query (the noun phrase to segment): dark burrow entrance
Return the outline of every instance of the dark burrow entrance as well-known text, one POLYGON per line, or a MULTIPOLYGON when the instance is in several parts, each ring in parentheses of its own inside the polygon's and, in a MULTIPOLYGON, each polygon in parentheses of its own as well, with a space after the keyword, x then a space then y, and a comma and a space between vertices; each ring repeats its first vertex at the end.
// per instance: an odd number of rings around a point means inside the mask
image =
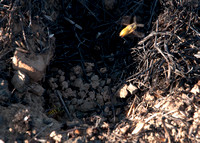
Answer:
POLYGON ((55 90, 59 90, 62 95, 62 99, 65 103, 70 113, 71 118, 75 118, 82 119, 98 115, 103 117, 110 122, 115 123, 124 118, 128 108, 128 100, 132 100, 130 93, 126 93, 131 97, 128 99, 120 99, 118 96, 120 87, 126 83, 126 78, 135 73, 134 70, 138 63, 133 61, 134 56, 131 53, 131 48, 134 47, 141 38, 133 34, 132 34, 122 39, 119 35, 120 31, 126 26, 134 22, 134 18, 135 16, 138 23, 144 24, 143 28, 137 28, 138 31, 146 35, 151 28, 151 24, 156 18, 159 12, 159 3, 151 2, 147 1, 141 2, 128 1, 124 2, 116 1, 110 4, 105 1, 99 1, 95 3, 89 0, 90 1, 63 1, 62 8, 55 24, 51 28, 56 38, 56 44, 55 55, 47 71, 45 83, 47 90, 45 94, 46 102, 45 107, 47 115, 61 121, 68 119, 67 115, 55 91, 55 90), (154 13, 152 13, 151 9, 154 9, 154 13))

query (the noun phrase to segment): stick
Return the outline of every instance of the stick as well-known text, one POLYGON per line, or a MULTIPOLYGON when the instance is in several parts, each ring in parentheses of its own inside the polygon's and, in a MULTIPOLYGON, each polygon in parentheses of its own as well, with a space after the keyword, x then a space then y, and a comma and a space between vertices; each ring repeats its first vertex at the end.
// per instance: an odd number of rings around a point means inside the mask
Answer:
POLYGON ((57 95, 61 102, 67 115, 72 122, 72 118, 68 109, 66 106, 64 101, 63 101, 61 92, 59 90, 55 90, 55 94, 57 95))
POLYGON ((156 32, 154 31, 152 32, 147 36, 144 38, 142 39, 144 40, 139 41, 138 44, 140 45, 145 44, 143 43, 152 37, 158 35, 172 35, 171 32, 156 32))
POLYGON ((168 131, 164 121, 164 116, 162 119, 162 123, 165 131, 165 135, 166 135, 168 139, 168 143, 171 143, 170 135, 168 131))
POLYGON ((98 22, 100 21, 92 11, 81 1, 83 0, 79 0, 80 3, 91 13, 98 22))
POLYGON ((36 137, 49 127, 50 127, 55 123, 51 123, 47 125, 40 130, 34 137, 29 140, 30 142, 34 139, 37 140, 37 138, 36 137))

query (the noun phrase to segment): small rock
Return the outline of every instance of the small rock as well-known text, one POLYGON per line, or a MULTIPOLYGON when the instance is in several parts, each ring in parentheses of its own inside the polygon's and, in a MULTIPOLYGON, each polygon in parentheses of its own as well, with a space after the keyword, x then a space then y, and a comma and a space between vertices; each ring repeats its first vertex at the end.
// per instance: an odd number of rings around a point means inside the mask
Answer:
POLYGON ((81 91, 77 94, 83 99, 86 97, 86 93, 83 91, 81 91))
POLYGON ((67 88, 64 93, 65 93, 64 96, 65 98, 72 97, 76 97, 76 91, 71 89, 72 88, 67 88))
POLYGON ((92 87, 92 88, 96 89, 99 85, 100 84, 99 81, 92 81, 91 85, 92 87))
POLYGON ((90 84, 86 83, 82 85, 80 89, 81 90, 86 91, 84 92, 88 92, 89 88, 90 88, 90 84))
POLYGON ((75 105, 76 103, 77 105, 77 100, 78 99, 74 98, 71 100, 71 104, 75 105))
POLYGON ((56 81, 56 79, 52 77, 48 80, 48 82, 50 87, 53 89, 57 88, 59 86, 55 83, 56 81))
POLYGON ((73 72, 77 75, 79 76, 82 75, 82 70, 81 66, 77 65, 78 66, 73 67, 73 72))
POLYGON ((116 0, 104 0, 105 8, 108 10, 112 10, 114 7, 116 3, 116 0))
POLYGON ((11 81, 11 82, 16 89, 20 92, 24 92, 27 88, 27 84, 29 83, 29 79, 28 75, 23 72, 18 70, 14 75, 11 81))
POLYGON ((104 101, 102 95, 98 94, 96 95, 97 103, 100 104, 102 107, 104 105, 104 101))
POLYGON ((61 85, 62 86, 62 90, 64 90, 68 88, 68 86, 69 86, 67 81, 63 81, 61 85))
POLYGON ((106 81, 105 80, 101 80, 100 83, 101 88, 102 87, 105 86, 106 81))
POLYGON ((90 101, 88 101, 84 102, 80 107, 79 110, 85 112, 92 110, 96 107, 96 104, 94 102, 90 101))
POLYGON ((98 81, 99 79, 98 75, 94 75, 91 77, 91 81, 98 81))
POLYGON ((61 76, 59 77, 59 81, 61 84, 64 80, 65 82, 65 76, 61 76))
POLYGON ((76 75, 75 77, 74 73, 71 72, 70 75, 70 77, 69 77, 71 81, 74 81, 76 79, 76 75))
POLYGON ((16 50, 12 59, 13 68, 17 70, 23 71, 25 73, 34 81, 39 81, 44 77, 46 66, 48 65, 51 58, 53 54, 50 50, 43 54, 31 54, 29 55, 27 54, 16 50))
POLYGON ((98 75, 94 75, 91 77, 91 81, 92 83, 91 84, 92 88, 96 89, 99 85, 100 83, 99 84, 99 79, 98 75))
POLYGON ((61 70, 58 70, 58 73, 60 76, 64 76, 65 73, 61 70))
POLYGON ((45 90, 42 86, 36 83, 34 83, 30 85, 29 90, 33 93, 37 95, 42 96, 45 90))
POLYGON ((104 101, 106 101, 110 100, 110 98, 108 86, 105 86, 101 92, 101 94, 103 97, 104 101))
POLYGON ((92 100, 95 99, 95 92, 94 91, 90 91, 88 94, 89 96, 92 100))
POLYGON ((86 69, 85 69, 88 74, 90 72, 93 71, 94 63, 87 63, 86 61, 85 65, 86 69))
POLYGON ((9 90, 8 89, 8 82, 5 80, 0 78, 0 103, 3 102, 7 102, 10 98, 11 94, 9 90))
POLYGON ((77 80, 76 78, 73 84, 75 87, 81 88, 83 86, 83 82, 81 78, 77 78, 77 80))
POLYGON ((78 106, 79 105, 83 103, 83 99, 78 99, 77 102, 78 106))

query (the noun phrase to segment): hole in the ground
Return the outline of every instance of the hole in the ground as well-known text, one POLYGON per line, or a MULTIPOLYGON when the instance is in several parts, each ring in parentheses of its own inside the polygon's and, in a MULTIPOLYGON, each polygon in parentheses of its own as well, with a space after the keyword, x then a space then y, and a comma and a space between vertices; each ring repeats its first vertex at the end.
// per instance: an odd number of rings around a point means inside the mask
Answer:
POLYGON ((127 16, 131 18, 129 22, 133 22, 133 18, 136 17, 137 22, 145 24, 144 28, 138 28, 138 30, 144 33, 147 33, 151 26, 147 21, 151 22, 155 20, 158 13, 153 14, 151 20, 148 18, 150 17, 149 12, 154 4, 146 0, 143 4, 131 2, 129 4, 121 2, 112 10, 106 10, 104 4, 100 3, 94 4, 94 2, 89 0, 84 3, 77 1, 73 1, 68 3, 64 3, 63 8, 57 20, 55 28, 53 29, 56 39, 56 46, 55 55, 53 60, 48 68, 46 76, 46 86, 47 90, 45 98, 47 99, 45 107, 48 116, 61 120, 65 120, 66 118, 63 106, 54 91, 56 90, 60 90, 62 94, 62 99, 65 103, 72 117, 81 119, 92 116, 97 115, 104 117, 111 122, 117 122, 125 116, 125 105, 127 105, 126 100, 119 99, 116 95, 121 84, 125 82, 126 78, 134 72, 135 63, 132 63, 131 48, 141 39, 136 36, 123 38, 119 37, 120 31, 127 25, 121 25, 121 21, 124 16, 127 16), (138 7, 137 10, 133 8, 138 7))

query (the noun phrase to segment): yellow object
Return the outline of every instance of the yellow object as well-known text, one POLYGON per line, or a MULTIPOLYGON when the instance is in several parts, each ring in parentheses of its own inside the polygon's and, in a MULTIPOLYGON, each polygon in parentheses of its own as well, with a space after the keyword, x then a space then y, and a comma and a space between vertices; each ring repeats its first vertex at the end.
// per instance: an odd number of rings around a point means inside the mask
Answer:
POLYGON ((128 25, 120 32, 119 36, 123 38, 124 37, 135 31, 137 27, 137 24, 135 23, 133 23, 128 25))
POLYGON ((53 104, 53 108, 50 109, 47 113, 47 115, 53 117, 53 116, 57 116, 57 115, 62 113, 63 111, 61 107, 57 107, 54 105, 53 104))

